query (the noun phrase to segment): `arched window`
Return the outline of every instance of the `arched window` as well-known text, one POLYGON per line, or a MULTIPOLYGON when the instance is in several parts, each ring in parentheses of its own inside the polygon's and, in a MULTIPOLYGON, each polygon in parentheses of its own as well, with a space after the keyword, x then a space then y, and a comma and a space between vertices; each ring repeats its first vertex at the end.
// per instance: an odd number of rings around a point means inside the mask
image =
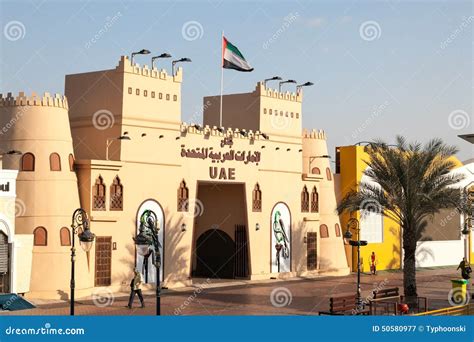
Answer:
POLYGON ((60 157, 58 153, 51 153, 49 158, 50 164, 50 170, 53 171, 61 171, 61 164, 60 157))
POLYGON ((321 225, 320 226, 320 237, 323 238, 327 238, 329 237, 329 233, 327 225, 323 224, 321 225))
POLYGON ((184 180, 180 183, 179 189, 178 187, 177 199, 178 211, 181 212, 185 212, 189 211, 189 191, 184 180))
POLYGON ((102 211, 106 210, 106 187, 103 181, 103 179, 99 174, 99 176, 96 180, 92 190, 93 198, 93 210, 102 211))
POLYGON ((74 167, 75 162, 73 154, 69 154, 69 163, 70 171, 75 171, 75 165, 74 167))
POLYGON ((45 228, 43 227, 38 227, 33 230, 34 239, 34 246, 47 246, 47 232, 45 228))
POLYGON ((262 210, 262 195, 259 184, 257 182, 256 184, 253 191, 253 205, 252 205, 254 213, 255 212, 261 212, 262 210))
POLYGON ((117 175, 114 179, 112 184, 110 188, 110 210, 117 210, 115 211, 123 210, 123 186, 121 183, 120 179, 117 175))
POLYGON ((28 153, 23 154, 21 161, 21 171, 35 171, 35 156, 31 153, 28 152, 28 153))
POLYGON ((319 195, 315 186, 314 185, 311 195, 311 212, 319 212, 319 195))
POLYGON ((326 169, 326 174, 327 180, 331 181, 332 179, 332 173, 329 167, 327 168, 326 169))
POLYGON ((313 167, 311 171, 313 174, 319 174, 321 173, 319 168, 317 167, 313 167))
POLYGON ((335 226, 335 232, 337 237, 340 237, 341 235, 341 230, 339 224, 336 223, 335 226))
POLYGON ((301 193, 301 212, 309 212, 309 193, 305 184, 301 193))
POLYGON ((60 240, 61 246, 70 246, 71 244, 71 238, 69 229, 66 227, 62 227, 60 230, 60 240))

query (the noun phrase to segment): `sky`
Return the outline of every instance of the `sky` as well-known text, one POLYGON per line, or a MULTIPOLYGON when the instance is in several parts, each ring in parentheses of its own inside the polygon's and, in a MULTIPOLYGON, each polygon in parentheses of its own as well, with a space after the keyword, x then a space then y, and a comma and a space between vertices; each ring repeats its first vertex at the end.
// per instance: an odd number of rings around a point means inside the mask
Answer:
MULTIPOLYGON (((277 75, 285 79, 296 79, 300 84, 310 80, 315 86, 305 88, 302 115, 304 128, 324 129, 328 137, 329 154, 334 158, 334 147, 380 138, 392 144, 396 135, 403 135, 410 141, 426 141, 437 136, 460 149, 458 156, 462 161, 474 157, 473 145, 458 138, 459 134, 474 133, 473 100, 473 31, 474 19, 471 1, 232 1, 218 0, 196 1, 57 1, 0 0, 0 93, 37 92, 64 93, 64 76, 68 74, 115 68, 121 56, 145 48, 156 54, 167 52, 177 58, 188 57, 193 61, 184 65, 184 80, 182 88, 182 120, 202 122, 202 97, 220 93, 221 33, 238 47, 255 70, 250 73, 224 70, 224 93, 251 92, 258 81, 277 75)), ((150 63, 150 56, 137 56, 138 64, 150 63)), ((158 62, 169 71, 171 62, 158 62)), ((286 85, 285 90, 294 90, 294 86, 286 85)))

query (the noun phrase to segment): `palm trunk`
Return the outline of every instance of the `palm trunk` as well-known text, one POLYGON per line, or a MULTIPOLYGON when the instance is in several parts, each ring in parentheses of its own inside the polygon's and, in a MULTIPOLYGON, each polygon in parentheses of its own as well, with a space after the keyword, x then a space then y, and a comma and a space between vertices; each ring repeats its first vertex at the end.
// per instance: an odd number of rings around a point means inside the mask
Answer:
POLYGON ((417 242, 415 236, 413 233, 412 229, 408 228, 403 230, 404 250, 404 260, 403 271, 404 277, 403 281, 404 289, 404 293, 407 302, 412 308, 416 302, 417 295, 416 274, 416 248, 417 242))

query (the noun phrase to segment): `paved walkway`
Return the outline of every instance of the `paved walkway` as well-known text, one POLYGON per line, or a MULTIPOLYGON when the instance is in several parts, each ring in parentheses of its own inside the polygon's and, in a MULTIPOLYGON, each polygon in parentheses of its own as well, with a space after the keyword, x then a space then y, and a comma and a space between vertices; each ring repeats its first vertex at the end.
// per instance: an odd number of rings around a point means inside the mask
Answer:
MULTIPOLYGON (((333 295, 354 293, 356 289, 356 274, 342 277, 324 277, 308 279, 298 278, 284 281, 278 280, 271 280, 263 282, 247 282, 240 285, 233 283, 227 283, 223 286, 206 286, 177 290, 165 290, 161 299, 162 315, 315 315, 319 310, 328 310, 328 298, 333 295)), ((126 306, 128 298, 125 294, 115 294, 111 296, 105 293, 95 301, 88 299, 80 299, 76 301, 76 315, 155 315, 155 302, 154 293, 150 292, 145 295, 146 308, 139 308, 138 298, 134 299, 136 307, 130 310, 126 306)), ((459 277, 454 267, 446 268, 420 269, 417 273, 417 283, 419 295, 429 297, 429 307, 433 309, 449 306, 448 295, 451 288, 450 279, 459 277)), ((390 272, 380 272, 375 276, 367 274, 362 275, 361 280, 363 296, 369 295, 374 288, 402 287, 402 274, 399 270, 390 272)), ((0 314, 29 315, 69 315, 69 302, 46 302, 34 301, 39 307, 29 310, 17 311, 13 313, 5 312, 0 314)))

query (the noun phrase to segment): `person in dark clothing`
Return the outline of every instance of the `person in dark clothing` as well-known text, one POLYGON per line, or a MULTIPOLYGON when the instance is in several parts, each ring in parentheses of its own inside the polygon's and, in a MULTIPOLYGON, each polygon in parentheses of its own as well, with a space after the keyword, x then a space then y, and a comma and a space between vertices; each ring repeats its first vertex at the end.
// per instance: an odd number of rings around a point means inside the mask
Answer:
POLYGON ((140 287, 141 287, 142 280, 141 273, 136 270, 134 272, 134 277, 131 282, 130 285, 131 290, 129 300, 127 307, 131 310, 132 306, 135 296, 135 294, 137 294, 141 303, 141 307, 143 308, 145 307, 142 292, 140 287))
POLYGON ((466 280, 470 279, 470 275, 472 271, 471 267, 469 263, 466 258, 463 258, 458 267, 457 270, 461 269, 461 274, 462 278, 466 280))

